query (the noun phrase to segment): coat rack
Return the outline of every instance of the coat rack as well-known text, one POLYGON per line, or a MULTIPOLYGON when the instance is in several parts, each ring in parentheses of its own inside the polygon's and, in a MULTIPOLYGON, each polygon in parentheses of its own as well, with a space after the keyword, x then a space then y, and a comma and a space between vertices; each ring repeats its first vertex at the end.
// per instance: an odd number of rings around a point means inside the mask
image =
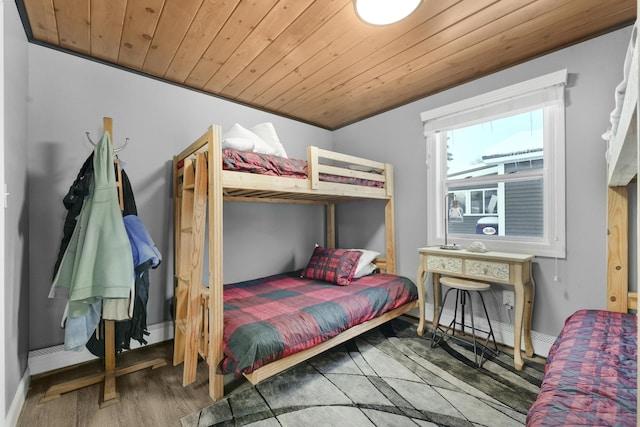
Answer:
MULTIPOLYGON (((89 375, 52 386, 46 392, 39 403, 43 403, 60 397, 62 394, 80 389, 104 381, 104 388, 103 399, 100 403, 100 408, 106 407, 119 402, 119 398, 116 389, 116 378, 120 376, 135 372, 143 369, 150 368, 154 369, 167 365, 165 358, 157 358, 152 360, 140 362, 124 367, 116 368, 115 339, 115 321, 111 320, 104 320, 104 327, 105 349, 104 368, 104 372, 89 375)), ((123 198, 122 173, 120 167, 120 162, 118 158, 114 159, 116 166, 116 182, 118 190, 121 211, 124 209, 123 198)), ((104 116, 103 121, 104 132, 108 132, 113 142, 113 129, 112 118, 104 116)), ((124 145, 119 147, 118 151, 124 148, 129 140, 127 139, 124 145)))

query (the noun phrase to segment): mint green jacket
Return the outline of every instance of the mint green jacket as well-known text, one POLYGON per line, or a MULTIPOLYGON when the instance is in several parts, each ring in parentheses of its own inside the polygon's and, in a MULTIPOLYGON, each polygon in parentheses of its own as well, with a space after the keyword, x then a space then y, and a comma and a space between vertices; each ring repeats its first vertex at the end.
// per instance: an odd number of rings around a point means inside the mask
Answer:
POLYGON ((66 289, 69 301, 69 317, 78 317, 87 313, 88 305, 104 298, 129 298, 134 281, 134 270, 132 252, 119 205, 113 161, 113 149, 109 134, 105 133, 95 149, 93 162, 94 172, 91 190, 84 202, 74 231, 51 288, 50 297, 59 296, 59 291, 66 289))

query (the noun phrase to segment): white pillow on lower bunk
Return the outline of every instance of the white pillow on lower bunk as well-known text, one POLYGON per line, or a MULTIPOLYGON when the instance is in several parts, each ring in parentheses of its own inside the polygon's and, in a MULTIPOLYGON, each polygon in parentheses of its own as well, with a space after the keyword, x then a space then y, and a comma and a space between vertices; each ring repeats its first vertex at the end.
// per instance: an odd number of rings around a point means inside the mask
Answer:
POLYGON ((371 274, 376 269, 376 265, 373 262, 375 258, 381 255, 381 253, 376 251, 363 249, 350 249, 352 250, 356 250, 361 252, 362 254, 359 260, 353 277, 356 278, 362 277, 371 274))
POLYGON ((377 266, 373 263, 370 263, 361 268, 355 273, 353 277, 354 279, 370 275, 371 274, 376 270, 377 266))

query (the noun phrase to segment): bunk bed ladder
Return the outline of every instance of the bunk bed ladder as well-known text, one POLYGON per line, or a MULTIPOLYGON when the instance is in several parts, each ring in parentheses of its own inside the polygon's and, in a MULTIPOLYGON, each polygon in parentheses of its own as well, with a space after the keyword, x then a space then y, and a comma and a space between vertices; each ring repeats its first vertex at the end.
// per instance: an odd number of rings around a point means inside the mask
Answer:
POLYGON ((174 365, 184 362, 183 377, 183 386, 193 383, 196 379, 198 357, 200 348, 202 323, 204 317, 201 304, 203 261, 205 238, 205 224, 207 200, 207 167, 205 155, 197 152, 195 161, 189 158, 185 159, 183 169, 182 193, 179 212, 179 247, 177 263, 176 306, 175 324, 174 365))

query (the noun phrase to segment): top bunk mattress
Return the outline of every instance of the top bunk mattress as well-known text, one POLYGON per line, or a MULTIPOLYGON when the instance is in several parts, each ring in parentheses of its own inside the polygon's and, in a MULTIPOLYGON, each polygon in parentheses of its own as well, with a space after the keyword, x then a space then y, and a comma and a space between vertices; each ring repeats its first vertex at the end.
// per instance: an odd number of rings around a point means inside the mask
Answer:
MULTIPOLYGON (((269 155, 246 151, 241 151, 230 149, 223 149, 223 169, 233 171, 253 173, 257 174, 304 179, 308 178, 308 164, 306 160, 287 158, 274 155, 269 155)), ((321 181, 356 185, 379 188, 383 188, 383 182, 359 178, 334 175, 321 173, 320 178, 321 181)), ((376 173, 381 173, 375 170, 367 170, 367 172, 376 173)))
POLYGON ((375 274, 355 279, 347 286, 341 286, 322 281, 300 278, 300 270, 224 286, 224 357, 218 369, 219 373, 248 373, 268 363, 317 345, 354 326, 365 322, 417 299, 417 288, 411 280, 405 277, 387 274, 375 274))

